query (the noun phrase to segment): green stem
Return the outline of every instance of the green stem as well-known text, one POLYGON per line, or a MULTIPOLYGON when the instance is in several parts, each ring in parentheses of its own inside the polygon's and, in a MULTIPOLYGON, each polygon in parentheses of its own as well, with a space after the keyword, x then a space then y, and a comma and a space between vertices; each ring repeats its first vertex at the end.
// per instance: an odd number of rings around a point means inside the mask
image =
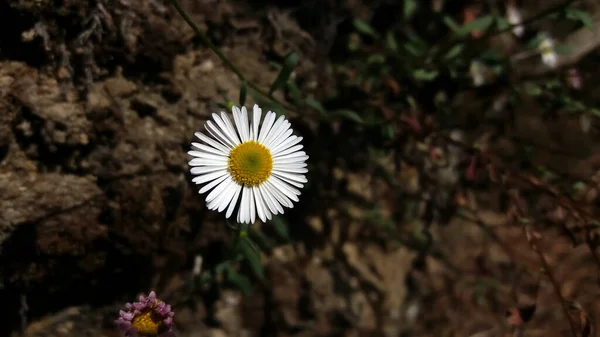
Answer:
POLYGON ((236 66, 223 54, 219 48, 215 46, 191 19, 183 9, 177 0, 170 0, 171 3, 186 22, 194 31, 201 41, 205 45, 214 52, 217 56, 231 71, 235 73, 242 82, 246 81, 248 86, 259 94, 289 110, 295 110, 294 108, 281 102, 260 88, 252 82, 248 80, 236 66))

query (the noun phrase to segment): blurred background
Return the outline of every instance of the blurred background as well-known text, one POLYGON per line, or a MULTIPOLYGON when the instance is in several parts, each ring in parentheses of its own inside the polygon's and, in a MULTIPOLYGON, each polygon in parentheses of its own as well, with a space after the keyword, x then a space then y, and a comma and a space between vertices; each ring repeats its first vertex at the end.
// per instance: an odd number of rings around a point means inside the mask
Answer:
POLYGON ((174 307, 177 336, 474 336, 594 336, 599 313, 598 199, 600 175, 599 92, 600 5, 597 1, 513 0, 326 0, 296 1, 180 0, 181 7, 250 84, 273 93, 266 97, 250 90, 244 103, 287 114, 309 157, 308 183, 294 208, 267 224, 255 223, 249 234, 261 255, 251 261, 231 252, 234 237, 221 214, 207 210, 189 173, 187 152, 193 137, 212 113, 239 102, 247 86, 190 28, 168 0, 1 0, 0 5, 0 318, 0 336, 122 336, 113 323, 122 305, 151 290, 174 307))

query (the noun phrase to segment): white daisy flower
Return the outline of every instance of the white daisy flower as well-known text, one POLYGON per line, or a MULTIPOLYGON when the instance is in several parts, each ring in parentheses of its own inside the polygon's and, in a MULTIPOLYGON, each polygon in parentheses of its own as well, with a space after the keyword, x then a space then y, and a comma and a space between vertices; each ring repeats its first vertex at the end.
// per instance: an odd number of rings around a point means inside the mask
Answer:
POLYGON ((191 173, 196 176, 192 181, 197 184, 205 184, 198 193, 202 194, 210 191, 206 198, 207 208, 221 212, 226 211, 227 219, 231 216, 240 198, 237 216, 237 223, 253 223, 257 215, 263 222, 272 219, 272 215, 281 214, 285 211, 282 206, 293 208, 293 201, 298 202, 299 190, 307 180, 304 174, 308 171, 305 162, 308 158, 301 144, 302 137, 294 136, 288 120, 282 115, 276 121, 276 113, 269 111, 261 121, 262 110, 254 104, 251 121, 245 108, 232 107, 234 126, 226 112, 219 114, 213 113, 212 120, 208 120, 205 125, 208 135, 198 132, 194 134, 204 143, 192 143, 192 150, 187 153, 196 158, 190 160, 191 173))
POLYGON ((486 67, 480 62, 475 60, 471 62, 470 71, 470 73, 473 83, 474 86, 479 87, 485 84, 486 82, 486 67))
POLYGON ((510 24, 516 26, 514 27, 513 27, 512 31, 516 36, 521 37, 523 36, 525 28, 521 23, 522 23, 522 19, 521 14, 519 10, 515 5, 514 3, 509 3, 506 8, 507 12, 507 19, 510 24))
POLYGON ((542 40, 538 48, 541 54, 542 62, 551 68, 556 68, 558 64, 558 56, 554 48, 555 48, 554 42, 549 36, 543 35, 542 40))

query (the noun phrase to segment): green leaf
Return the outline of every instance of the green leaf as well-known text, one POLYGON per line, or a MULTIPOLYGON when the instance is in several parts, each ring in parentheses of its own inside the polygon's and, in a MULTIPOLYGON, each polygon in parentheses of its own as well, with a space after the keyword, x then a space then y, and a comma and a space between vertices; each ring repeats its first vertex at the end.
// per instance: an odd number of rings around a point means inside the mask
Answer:
POLYGON ((274 82, 269 90, 268 94, 271 95, 276 90, 284 87, 288 80, 291 74, 298 63, 299 59, 297 53, 291 53, 286 59, 282 68, 274 82))
POLYGON ((370 36, 375 37, 378 35, 374 29, 367 23, 366 22, 359 19, 354 19, 353 22, 354 27, 362 34, 370 36))
POLYGON ((249 90, 249 94, 254 100, 263 110, 264 111, 269 111, 275 112, 277 117, 286 113, 284 107, 277 103, 270 100, 266 100, 259 94, 252 90, 249 90))
POLYGON ((367 59, 367 63, 370 64, 380 64, 385 63, 385 56, 381 54, 371 54, 367 59))
POLYGON ((391 124, 387 124, 382 127, 382 132, 383 136, 387 139, 394 139, 395 131, 394 132, 394 128, 391 124))
POLYGON ((460 29, 461 27, 449 16, 444 16, 443 21, 454 33, 457 33, 460 29))
POLYGON ((586 184, 580 180, 572 185, 572 189, 576 192, 580 191, 581 190, 586 187, 586 184))
POLYGON ((213 281, 214 278, 213 277, 212 273, 209 271, 203 271, 195 280, 195 284, 191 286, 195 286, 197 284, 199 285, 206 284, 213 281))
POLYGON ((314 109, 320 113, 322 117, 326 117, 327 115, 327 113, 325 109, 320 102, 317 101, 309 98, 304 101, 306 105, 314 109))
POLYGON ((496 62, 500 61, 502 58, 501 54, 496 50, 490 49, 483 51, 479 56, 479 60, 480 59, 483 61, 496 62))
POLYGON ((289 228, 287 222, 280 217, 278 216, 274 216, 271 222, 273 228, 278 235, 282 238, 286 240, 290 240, 289 232, 289 228))
POLYGON ((462 52, 464 48, 464 44, 456 44, 458 45, 453 46, 450 50, 444 57, 445 60, 449 60, 454 58, 458 56, 462 52))
POLYGON ((224 92, 221 92, 220 95, 223 100, 224 104, 227 105, 231 103, 231 101, 228 97, 224 92))
POLYGON ((567 18, 572 20, 579 21, 586 27, 590 29, 593 29, 593 20, 589 13, 585 11, 579 9, 573 8, 567 8, 566 11, 566 16, 567 18))
POLYGON ((261 279, 264 279, 264 271, 262 263, 260 259, 260 252, 258 248, 254 242, 247 236, 240 238, 237 248, 242 255, 248 262, 255 276, 261 279))
POLYGON ((393 51, 397 51, 398 49, 398 44, 394 35, 392 31, 388 31, 386 35, 386 45, 389 50, 393 51))
MULTIPOLYGON (((226 261, 219 263, 214 269, 215 274, 219 275, 219 274, 223 273, 226 269, 232 262, 231 260, 226 260, 226 261)), ((234 246, 235 248, 235 244, 234 242, 234 246)))
POLYGON ((262 231, 249 228, 248 232, 249 236, 256 244, 258 248, 258 246, 264 249, 266 249, 270 248, 271 244, 270 245, 269 240, 267 237, 262 231))
POLYGON ((511 25, 506 18, 505 18, 501 16, 498 16, 494 19, 496 19, 496 23, 497 27, 499 30, 503 30, 508 29, 511 25))
POLYGON ((240 107, 245 105, 245 103, 247 95, 247 82, 245 79, 242 83, 240 91, 239 100, 240 107))
POLYGON ((438 71, 436 70, 418 69, 413 72, 413 74, 414 78, 418 80, 430 81, 435 79, 438 75, 438 71))
POLYGON ((526 44, 526 48, 529 49, 537 49, 540 45, 542 42, 544 38, 544 36, 540 34, 534 37, 529 41, 526 44))
POLYGON ((565 44, 561 44, 554 47, 554 51, 558 54, 570 54, 573 52, 573 48, 570 46, 565 44))
POLYGON ((351 110, 345 109, 340 109, 342 110, 337 110, 336 109, 335 114, 340 116, 358 123, 362 124, 365 122, 364 121, 357 112, 351 110))
POLYGON ((403 10, 404 14, 404 18, 407 19, 409 18, 413 15, 417 8, 417 2, 414 0, 405 0, 404 2, 404 6, 403 10))
POLYGON ((456 34, 461 37, 465 36, 469 34, 473 31, 478 30, 482 32, 488 29, 490 25, 494 22, 494 16, 490 15, 486 15, 478 18, 464 25, 457 30, 456 34))
POLYGON ((420 57, 424 52, 422 48, 420 48, 417 44, 408 42, 402 46, 411 54, 416 57, 420 57))
POLYGON ((297 106, 301 105, 300 95, 301 96, 299 88, 297 86, 294 81, 288 81, 287 86, 292 102, 297 106))
POLYGON ((542 95, 543 93, 543 89, 533 83, 525 83, 523 87, 525 92, 527 95, 536 97, 542 95))
POLYGON ((252 283, 248 277, 235 271, 231 266, 227 266, 226 273, 226 280, 231 283, 242 291, 244 295, 249 296, 253 294, 252 283))

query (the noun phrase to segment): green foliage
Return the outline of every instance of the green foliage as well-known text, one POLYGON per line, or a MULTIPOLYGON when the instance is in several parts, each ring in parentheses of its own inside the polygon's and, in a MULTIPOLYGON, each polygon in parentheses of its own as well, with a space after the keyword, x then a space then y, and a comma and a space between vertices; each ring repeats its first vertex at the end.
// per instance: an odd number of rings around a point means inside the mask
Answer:
POLYGON ((494 22, 495 17, 492 15, 485 15, 474 20, 456 29, 454 32, 457 36, 463 38, 470 34, 474 31, 479 31, 483 32, 489 29, 494 22))
POLYGON ((416 0, 404 0, 404 5, 403 9, 404 19, 406 20, 410 18, 416 11, 418 8, 418 4, 416 0))
POLYGON ((289 233, 289 229, 288 224, 285 220, 285 219, 279 216, 274 216, 271 222, 271 224, 276 233, 283 239, 287 241, 291 240, 289 233))
POLYGON ((271 87, 268 92, 269 96, 272 95, 275 90, 279 89, 284 87, 288 81, 294 69, 297 65, 299 60, 297 53, 291 53, 286 59, 277 77, 274 81, 271 87))
POLYGON ((245 294, 243 295, 249 296, 253 294, 252 287, 252 283, 250 279, 246 276, 237 272, 229 264, 225 268, 227 281, 235 286, 241 290, 245 294))
POLYGON ((240 90, 239 99, 239 104, 244 107, 246 99, 247 95, 247 82, 245 79, 242 83, 240 90))
POLYGON ((377 37, 378 35, 376 31, 367 23, 361 20, 357 19, 353 20, 353 24, 356 29, 356 30, 365 35, 373 37, 377 37))
POLYGON ((240 231, 238 236, 234 242, 234 252, 240 253, 248 263, 253 273, 256 277, 260 279, 264 279, 264 271, 262 263, 260 257, 260 250, 255 242, 249 237, 248 232, 244 231, 240 231))
POLYGON ((593 21, 589 13, 585 11, 579 9, 573 8, 568 8, 565 10, 566 16, 567 18, 573 20, 581 22, 584 26, 590 29, 593 29, 593 21))
MULTIPOLYGON (((292 74, 300 61, 298 54, 292 53, 284 60, 278 75, 266 92, 244 77, 230 61, 222 58, 226 65, 243 80, 239 96, 239 104, 244 105, 249 94, 264 110, 271 110, 280 115, 293 108, 301 118, 312 117, 322 123, 343 120, 343 126, 352 128, 352 137, 347 142, 360 142, 370 154, 397 150, 395 141, 402 137, 409 138, 411 142, 423 141, 414 129, 423 126, 423 120, 412 115, 427 114, 435 121, 434 126, 439 134, 453 130, 462 117, 453 104, 456 89, 478 90, 472 84, 470 68, 474 61, 481 63, 489 72, 485 74, 500 87, 504 86, 512 94, 510 104, 519 104, 517 97, 529 96, 528 99, 539 101, 555 110, 568 113, 580 118, 581 129, 588 132, 600 116, 600 109, 593 108, 582 99, 576 99, 558 76, 550 76, 534 81, 524 81, 513 72, 515 55, 519 53, 530 54, 539 59, 539 48, 544 36, 538 35, 526 43, 521 43, 513 54, 492 47, 488 39, 512 28, 505 18, 495 13, 480 16, 466 24, 459 24, 460 18, 448 15, 432 16, 429 23, 415 22, 426 9, 423 2, 415 0, 404 0, 398 22, 378 31, 368 22, 354 17, 352 23, 355 30, 348 37, 348 56, 335 65, 337 79, 343 95, 330 97, 312 93, 304 93, 292 74), (274 98, 273 94, 279 90, 284 93, 291 106, 274 98), (476 30, 481 33, 478 39, 473 34, 476 30)), ((284 216, 275 216, 268 225, 278 237, 273 238, 260 231, 249 228, 239 228, 235 233, 231 259, 202 274, 203 281, 214 281, 216 275, 224 276, 226 281, 242 290, 247 295, 252 293, 252 279, 236 268, 242 262, 249 267, 254 277, 261 280, 265 277, 260 252, 271 249, 276 242, 292 241, 289 225, 284 216)), ((432 239, 419 213, 420 201, 408 200, 398 207, 402 212, 402 225, 407 227, 405 238, 400 239, 395 220, 384 217, 375 205, 362 218, 386 233, 398 244, 409 245, 422 252, 429 251, 432 239)), ((593 23, 590 15, 583 10, 569 7, 564 10, 563 17, 555 14, 555 20, 564 19, 579 21, 586 28, 592 28, 593 23)), ((534 166, 535 178, 546 182, 562 179, 548 167, 534 166)), ((520 162, 530 163, 535 150, 534 145, 523 145, 517 152, 520 162)), ((496 286, 488 282, 475 285, 476 302, 485 303, 485 292, 496 286)), ((579 191, 586 187, 585 182, 567 183, 566 190, 579 191)), ((558 54, 571 52, 567 46, 557 45, 553 48, 558 54)), ((230 109, 233 102, 224 95, 220 107, 230 109)), ((369 157, 367 165, 376 166, 374 155, 369 157)), ((533 220, 521 217, 521 224, 531 224, 533 220)), ((216 47, 207 44, 218 56, 223 57, 216 47)))

